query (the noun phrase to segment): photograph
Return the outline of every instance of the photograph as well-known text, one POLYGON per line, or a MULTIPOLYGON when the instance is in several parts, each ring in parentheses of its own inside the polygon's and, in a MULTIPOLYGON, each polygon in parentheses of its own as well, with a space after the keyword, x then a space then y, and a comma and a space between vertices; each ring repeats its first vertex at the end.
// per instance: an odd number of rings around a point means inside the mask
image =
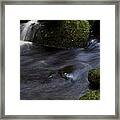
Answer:
POLYGON ((100 100, 100 20, 20 20, 20 100, 100 100))
POLYGON ((2 52, 1 57, 1 75, 1 97, 0 96, 1 104, 1 118, 6 119, 76 119, 118 119, 119 109, 119 61, 119 11, 120 6, 118 1, 112 2, 115 0, 103 1, 84 1, 80 0, 76 1, 58 1, 53 1, 7 1, 3 1, 2 5, 1 20, 2 29, 1 34, 1 48, 2 52))

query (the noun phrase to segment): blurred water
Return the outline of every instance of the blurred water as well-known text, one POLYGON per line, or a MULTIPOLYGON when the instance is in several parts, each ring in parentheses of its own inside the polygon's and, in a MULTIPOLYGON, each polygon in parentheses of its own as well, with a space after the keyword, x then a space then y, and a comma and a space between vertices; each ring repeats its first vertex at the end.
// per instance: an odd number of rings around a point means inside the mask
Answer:
POLYGON ((20 29, 20 40, 26 41, 24 40, 29 40, 29 41, 34 38, 35 31, 39 28, 39 22, 38 24, 37 20, 33 20, 29 21, 26 23, 21 24, 20 29), (34 27, 33 28, 33 26, 34 26, 34 27))
POLYGON ((80 48, 69 50, 63 50, 52 48, 45 47, 41 46, 37 46, 30 42, 21 41, 20 44, 21 44, 20 49, 20 78, 21 76, 20 85, 20 98, 23 100, 71 100, 75 100, 79 99, 80 96, 85 93, 85 91, 89 89, 88 75, 88 71, 93 68, 100 67, 100 45, 97 41, 97 40, 93 39, 88 42, 88 46, 85 50, 80 48))

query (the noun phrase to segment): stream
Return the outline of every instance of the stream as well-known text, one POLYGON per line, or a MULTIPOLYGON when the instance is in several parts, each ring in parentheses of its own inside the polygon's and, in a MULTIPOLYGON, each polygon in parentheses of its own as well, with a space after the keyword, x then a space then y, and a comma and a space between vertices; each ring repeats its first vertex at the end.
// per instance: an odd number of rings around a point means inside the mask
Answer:
MULTIPOLYGON (((81 48, 69 49, 68 50, 53 48, 42 46, 38 46, 31 42, 24 41, 25 36, 26 34, 24 30, 24 36, 21 32, 20 51, 20 99, 23 100, 77 100, 79 99, 81 95, 85 94, 85 93, 89 88, 88 75, 88 71, 93 68, 100 67, 100 43, 95 39, 90 39, 88 43, 88 47, 85 49, 81 48)), ((28 27, 30 30, 30 25, 29 23, 26 29, 27 31, 28 27)))

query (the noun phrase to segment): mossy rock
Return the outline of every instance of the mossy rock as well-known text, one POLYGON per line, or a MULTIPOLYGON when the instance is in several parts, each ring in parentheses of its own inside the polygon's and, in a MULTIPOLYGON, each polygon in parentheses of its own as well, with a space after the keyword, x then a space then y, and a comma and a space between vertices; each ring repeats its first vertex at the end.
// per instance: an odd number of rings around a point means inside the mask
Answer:
POLYGON ((88 91, 86 91, 88 92, 84 95, 80 97, 80 100, 100 100, 100 91, 98 90, 92 90, 94 91, 90 90, 88 91))
POLYGON ((84 20, 51 20, 47 21, 47 20, 45 21, 39 21, 42 25, 44 27, 40 27, 40 29, 36 32, 33 42, 36 43, 37 43, 47 46, 61 48, 69 48, 82 47, 86 47, 88 38, 89 37, 90 29, 90 25, 88 21, 84 20))
POLYGON ((89 71, 88 76, 88 80, 90 83, 90 87, 93 89, 99 89, 100 87, 100 68, 95 68, 97 69, 93 69, 89 71))

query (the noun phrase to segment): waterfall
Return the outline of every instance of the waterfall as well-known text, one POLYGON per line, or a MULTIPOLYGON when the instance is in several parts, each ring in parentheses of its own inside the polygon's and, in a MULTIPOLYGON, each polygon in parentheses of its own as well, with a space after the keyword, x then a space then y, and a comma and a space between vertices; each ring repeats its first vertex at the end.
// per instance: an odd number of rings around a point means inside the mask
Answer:
POLYGON ((30 41, 34 36, 35 31, 34 28, 36 28, 38 25, 38 21, 36 20, 32 20, 28 22, 21 25, 20 28, 21 29, 20 40, 26 41, 24 40, 26 40, 30 41))

